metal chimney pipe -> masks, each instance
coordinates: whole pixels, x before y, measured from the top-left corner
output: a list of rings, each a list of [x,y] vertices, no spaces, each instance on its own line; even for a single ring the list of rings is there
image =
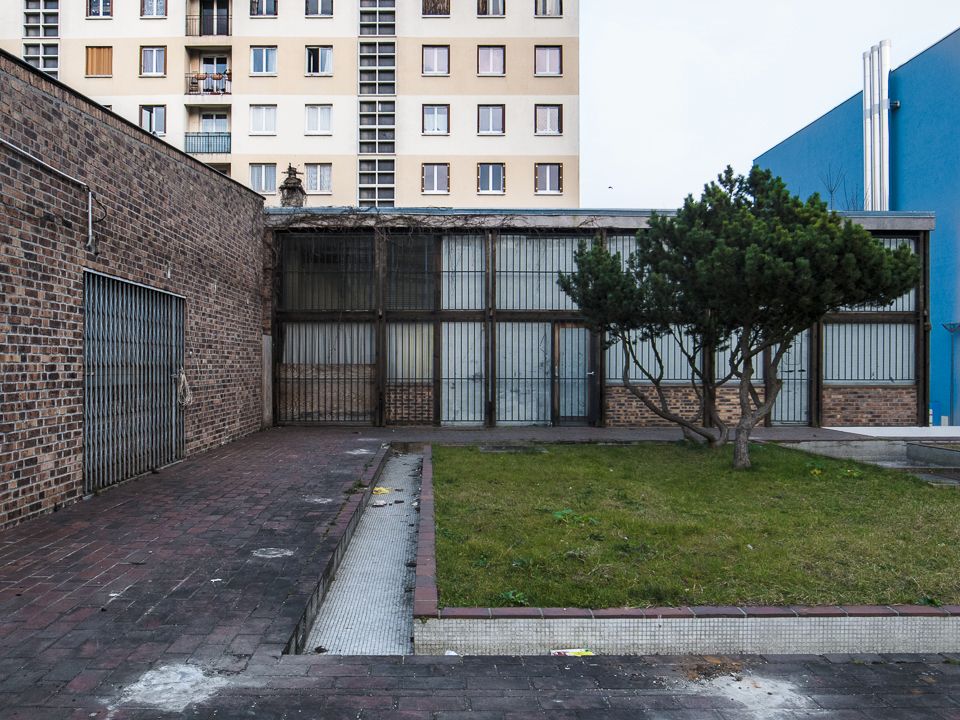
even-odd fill
[[[881,144],[880,107],[881,103],[880,84],[881,69],[880,64],[880,49],[878,44],[871,48],[871,124],[872,138],[871,142],[872,198],[870,210],[881,210],[882,177],[881,166]]]
[[[862,95],[863,119],[863,210],[871,209],[873,193],[872,184],[872,151],[871,84],[871,51],[865,51],[862,56],[863,60],[863,91]]]
[[[880,73],[879,80],[880,100],[878,110],[880,145],[879,150],[880,181],[881,183],[879,195],[879,210],[889,211],[890,179],[890,130],[889,126],[890,116],[890,102],[889,83],[891,67],[891,40],[883,40],[879,46],[880,60]]]

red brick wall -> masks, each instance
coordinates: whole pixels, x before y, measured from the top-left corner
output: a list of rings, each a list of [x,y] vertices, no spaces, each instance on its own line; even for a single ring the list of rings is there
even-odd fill
[[[98,202],[96,209],[99,255],[86,251],[86,192],[0,145],[0,363],[0,528],[76,500],[82,493],[83,347],[83,268],[87,268],[185,296],[187,373],[196,400],[185,410],[186,450],[190,455],[258,430],[261,418],[261,338],[262,200],[251,192],[39,74],[0,53],[0,126],[2,137],[92,187]]]
[[[917,388],[913,386],[836,386],[826,385],[823,390],[822,413],[822,425],[827,426],[912,426],[917,424]]]
[[[612,427],[667,427],[673,425],[651,412],[646,406],[622,385],[607,385],[605,389],[605,397],[606,425]],[[683,417],[693,418],[698,410],[698,403],[692,387],[686,386],[667,386],[667,395],[673,412],[679,412]],[[720,417],[729,423],[735,422],[739,416],[738,386],[725,386],[718,389],[716,401]],[[763,389],[759,388],[759,396],[763,397]]]
[[[386,423],[393,425],[429,425],[433,423],[434,410],[433,405],[433,387],[431,383],[404,385],[387,385],[385,402],[386,416]]]

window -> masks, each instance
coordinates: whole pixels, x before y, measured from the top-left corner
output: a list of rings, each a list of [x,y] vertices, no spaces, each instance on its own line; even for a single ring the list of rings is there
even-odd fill
[[[250,0],[250,15],[254,17],[272,17],[277,15],[277,4],[278,0]]]
[[[141,0],[141,17],[165,17],[167,12],[166,5],[166,0]]]
[[[271,135],[276,134],[277,105],[250,105],[250,134],[263,135]]]
[[[449,134],[449,105],[423,105],[422,130],[423,134],[433,134],[444,135]]]
[[[563,15],[562,6],[562,0],[535,0],[535,15],[538,17],[559,17]]]
[[[423,75],[449,75],[449,46],[433,46],[425,45],[423,48],[423,60],[422,71]]]
[[[312,16],[331,17],[333,14],[333,0],[305,0],[305,16]]]
[[[308,163],[305,165],[306,173],[306,191],[310,193],[332,193],[332,164],[328,163]]]
[[[161,105],[154,105],[152,106],[140,106],[140,126],[149,132],[159,135],[165,134],[166,130],[165,106]]]
[[[256,75],[272,75],[276,74],[277,68],[277,49],[274,45],[273,47],[251,47],[251,74]]]
[[[449,163],[441,163],[439,164],[422,164],[422,192],[425,194],[449,194]]]
[[[562,75],[562,50],[560,46],[537,46],[535,49],[535,75]]]
[[[505,191],[505,165],[502,163],[480,163],[478,166],[478,192],[489,194],[503,194]]]
[[[332,46],[308,46],[306,49],[306,75],[332,75],[333,71],[333,50]]]
[[[450,12],[450,0],[422,0],[422,15],[427,16],[449,16]]]
[[[112,76],[112,47],[86,47],[86,76],[91,77],[108,77]]]
[[[264,194],[275,194],[277,190],[276,175],[276,164],[250,164],[250,184],[252,189],[256,192]]]
[[[25,0],[24,4],[23,25],[23,38],[59,38],[59,22],[60,0]]]
[[[505,131],[505,105],[480,105],[478,108],[478,134],[485,135],[502,135]]]
[[[505,75],[505,46],[478,46],[478,74],[483,75]]]
[[[328,104],[322,105],[306,105],[305,134],[312,135],[327,135],[332,133],[332,105]]]
[[[505,15],[505,0],[478,0],[477,5],[477,15],[489,17],[501,17]]]
[[[103,18],[112,17],[112,0],[87,0],[87,17],[98,17]]]
[[[164,76],[166,73],[166,60],[165,47],[141,47],[141,57],[140,72],[141,76]]]
[[[535,105],[535,133],[538,135],[558,135],[562,134],[562,105]]]
[[[23,46],[23,57],[24,61],[36,68],[40,69],[54,77],[58,77],[59,65],[59,45],[56,41],[51,43],[25,43]]]
[[[535,192],[538,194],[560,194],[562,191],[562,165],[554,163],[539,163],[535,165]]]
[[[229,124],[227,114],[223,112],[207,112],[201,114],[200,132],[205,133],[229,133]]]

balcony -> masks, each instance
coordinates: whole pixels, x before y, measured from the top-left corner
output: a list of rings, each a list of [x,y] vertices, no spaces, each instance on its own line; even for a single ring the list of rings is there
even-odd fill
[[[231,134],[228,132],[189,132],[185,134],[185,152],[192,154],[229,154],[231,151]]]
[[[210,14],[192,15],[186,16],[186,36],[191,37],[218,36],[231,36],[231,16],[223,14]]]
[[[185,75],[185,94],[190,95],[208,95],[215,96],[228,95],[232,92],[230,72],[216,73],[190,72]]]

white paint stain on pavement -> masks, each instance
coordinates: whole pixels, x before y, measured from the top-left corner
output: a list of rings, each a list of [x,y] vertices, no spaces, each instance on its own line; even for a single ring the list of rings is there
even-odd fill
[[[357,450],[346,451],[345,455],[346,454],[354,456],[370,455],[374,454],[372,450],[364,449],[355,449]]]
[[[741,674],[720,676],[715,678],[693,681],[677,681],[675,689],[679,693],[711,697],[724,697],[739,703],[745,711],[752,713],[757,720],[775,720],[779,718],[794,717],[792,711],[815,707],[807,696],[802,693],[794,683],[762,677],[745,672]]]
[[[295,553],[291,550],[279,548],[260,548],[252,552],[253,557],[268,559],[274,559],[292,556]]]
[[[231,683],[228,679],[220,676],[207,674],[199,667],[183,664],[176,664],[157,668],[144,673],[137,682],[124,688],[118,699],[108,705],[108,719],[122,706],[130,706],[155,709],[166,712],[181,713],[192,703],[200,703],[217,694],[222,687]]]

